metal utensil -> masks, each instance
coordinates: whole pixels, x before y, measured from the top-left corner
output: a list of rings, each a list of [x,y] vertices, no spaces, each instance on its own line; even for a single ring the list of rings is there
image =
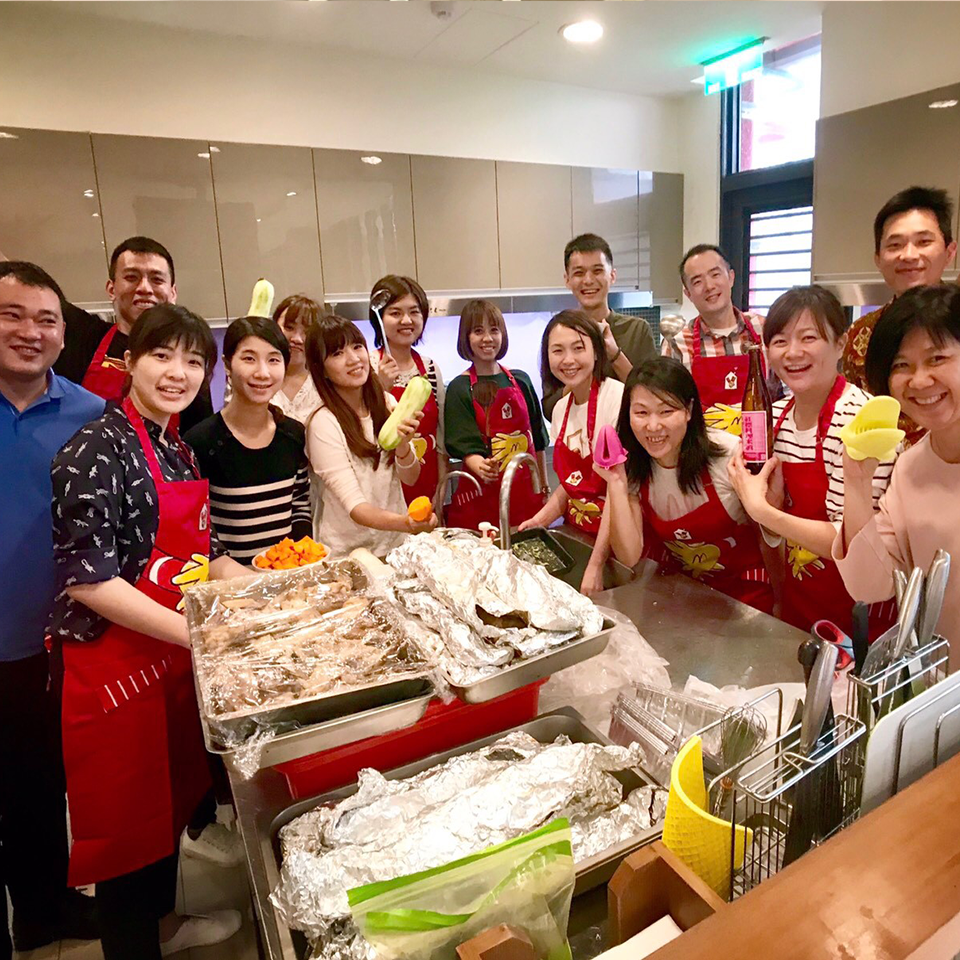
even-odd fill
[[[914,567],[906,586],[899,601],[898,635],[893,651],[893,661],[899,659],[905,651],[916,626],[924,584],[924,573],[920,567]]]
[[[386,355],[392,356],[387,339],[381,314],[381,310],[386,306],[390,299],[391,293],[386,290],[380,290],[375,292],[370,302],[370,307],[376,317],[383,349]]]
[[[800,779],[795,788],[789,829],[785,840],[783,866],[788,865],[808,850],[813,840],[832,831],[838,810],[839,780],[835,764],[830,762],[811,769]],[[831,695],[839,649],[831,643],[821,642],[808,685],[800,733],[798,765],[805,766],[815,751],[831,706]]]
[[[890,660],[887,665],[893,665],[904,656],[908,649],[915,649],[917,644],[915,630],[924,588],[924,574],[920,567],[915,566],[904,586],[905,575],[900,571],[896,571],[894,579],[899,607],[899,615],[896,627],[896,636],[892,644]],[[895,672],[886,680],[884,694],[878,703],[878,715],[881,716],[913,695],[909,680],[914,669],[904,669]]]
[[[944,550],[938,550],[930,566],[926,580],[923,599],[922,611],[917,632],[918,645],[922,647],[931,642],[939,620],[950,570],[951,556]]]

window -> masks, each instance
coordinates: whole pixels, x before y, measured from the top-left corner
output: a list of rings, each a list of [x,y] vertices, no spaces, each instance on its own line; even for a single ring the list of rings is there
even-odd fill
[[[808,285],[811,281],[812,222],[813,211],[812,205],[750,214],[748,230],[749,258],[749,284],[748,307],[764,314],[777,297],[793,286]]]

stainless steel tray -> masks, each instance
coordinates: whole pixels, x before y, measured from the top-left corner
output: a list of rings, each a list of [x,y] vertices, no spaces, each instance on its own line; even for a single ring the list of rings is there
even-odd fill
[[[451,683],[451,688],[460,699],[468,703],[483,703],[551,675],[565,668],[599,655],[606,648],[616,624],[605,616],[602,630],[596,634],[573,641],[548,652],[504,668],[495,675],[471,684],[459,686]]]
[[[268,896],[279,882],[281,861],[279,830],[294,818],[324,803],[334,803],[356,792],[356,784],[291,804],[282,778],[273,770],[263,770],[249,781],[231,779],[262,938],[263,954],[269,960],[304,960],[307,955],[307,942],[298,932],[290,930],[282,923]],[[587,725],[573,708],[561,708],[512,729],[524,731],[543,743],[553,742],[561,733],[576,742],[611,743],[608,739]],[[661,828],[656,826],[578,865],[575,896],[607,882],[623,859],[634,850],[660,836]],[[501,732],[384,773],[387,779],[400,779],[415,775],[452,757],[479,749],[497,740],[511,731]],[[636,786],[650,782],[638,773]]]

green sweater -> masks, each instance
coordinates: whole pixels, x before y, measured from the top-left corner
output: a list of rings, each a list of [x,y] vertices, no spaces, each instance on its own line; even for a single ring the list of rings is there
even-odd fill
[[[448,386],[444,408],[444,425],[446,450],[451,457],[461,459],[473,454],[489,456],[491,451],[477,423],[471,393],[469,375],[465,373],[454,378]],[[529,416],[535,451],[544,450],[550,441],[532,383],[526,373],[520,370],[510,369],[525,398]],[[506,388],[511,385],[505,374],[499,373],[493,377],[478,377],[478,380],[494,380],[499,388]]]
[[[606,319],[618,345],[634,367],[643,361],[649,359],[655,359],[658,355],[652,332],[647,321],[640,317],[627,316],[611,311]],[[562,389],[543,394],[543,413],[548,418],[552,417],[553,408],[564,393]],[[604,360],[604,376],[618,379],[609,360]]]

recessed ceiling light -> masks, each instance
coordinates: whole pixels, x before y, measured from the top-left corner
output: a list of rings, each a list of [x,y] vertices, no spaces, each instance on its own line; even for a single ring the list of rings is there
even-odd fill
[[[83,196],[89,198],[93,198],[95,195],[93,190],[92,189],[88,189],[83,192]]]
[[[210,159],[211,155],[210,152],[200,152],[197,154],[198,158],[206,159]]]
[[[376,165],[380,164],[383,160],[379,156],[373,155],[369,155],[367,156],[361,156],[361,162],[371,165]]]
[[[297,195],[295,191],[290,191],[286,193],[287,198],[288,197],[292,197]]]
[[[261,218],[256,218],[256,222],[259,223],[261,222]]]
[[[13,134],[6,131],[0,131],[0,139],[19,139],[19,135]]]
[[[563,26],[560,30],[561,35],[570,43],[592,43],[597,41],[603,36],[603,26],[597,22],[592,20],[582,20]]]
[[[98,212],[94,212],[93,214],[92,212],[92,217],[97,218],[99,218],[99,214]]]
[[[220,149],[218,147],[211,145],[210,148],[210,152],[213,153],[219,153]]]
[[[954,107],[958,104],[958,99],[949,99],[947,100],[941,100],[932,102],[929,104],[929,108],[934,109],[942,109]]]

